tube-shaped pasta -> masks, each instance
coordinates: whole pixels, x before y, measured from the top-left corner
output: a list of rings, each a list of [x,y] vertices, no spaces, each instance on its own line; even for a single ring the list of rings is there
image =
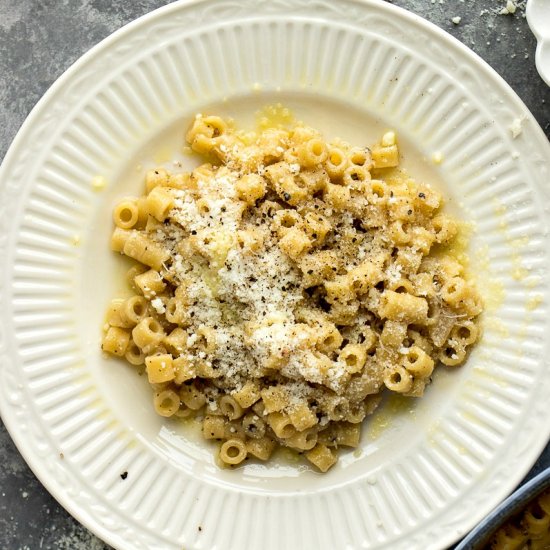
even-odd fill
[[[466,356],[466,350],[464,346],[460,341],[454,340],[449,340],[439,354],[439,360],[444,364],[448,366],[456,366],[462,363]]]
[[[371,151],[373,164],[374,168],[380,169],[381,168],[389,168],[398,166],[399,162],[399,154],[397,145],[391,145],[386,147],[382,146],[374,146]]]
[[[132,337],[137,346],[138,346],[143,350],[151,349],[160,343],[165,335],[163,328],[157,320],[151,317],[145,317],[132,329]]]
[[[145,184],[146,192],[148,193],[157,186],[163,186],[167,185],[169,178],[169,174],[165,168],[160,167],[155,169],[146,171]]]
[[[349,410],[349,402],[345,397],[336,395],[330,395],[325,397],[324,406],[327,414],[330,420],[336,421],[341,420],[346,417]]]
[[[145,361],[148,378],[151,384],[158,384],[171,381],[175,378],[175,374],[173,364],[173,359],[171,355],[167,354],[160,354],[146,357]]]
[[[246,434],[243,426],[241,422],[236,420],[234,421],[227,421],[225,425],[224,439],[235,439],[246,440]]]
[[[427,318],[428,308],[428,302],[423,298],[414,296],[407,293],[399,293],[389,290],[385,290],[381,296],[380,300],[379,315],[383,318],[410,323],[424,324]]]
[[[182,301],[176,297],[173,297],[168,300],[166,304],[166,308],[165,315],[167,321],[180,325],[184,325],[186,318],[186,310],[184,305]]]
[[[299,431],[303,431],[316,425],[319,422],[316,415],[305,401],[300,403],[293,405],[289,413],[289,418],[295,428]]]
[[[350,164],[354,166],[363,167],[370,171],[372,168],[372,157],[370,149],[365,147],[353,147],[348,151],[348,156]]]
[[[340,352],[338,356],[339,360],[344,363],[348,372],[354,374],[362,371],[365,364],[367,355],[365,347],[360,344],[347,344]]]
[[[324,201],[335,208],[341,210],[343,210],[349,207],[351,203],[351,199],[350,188],[346,186],[337,185],[330,183],[326,185],[324,192]]]
[[[310,250],[312,246],[312,242],[303,230],[295,228],[291,228],[279,241],[279,248],[288,256],[294,260],[296,260],[303,254]]]
[[[154,187],[148,195],[146,201],[146,206],[148,213],[160,222],[164,222],[168,216],[174,204],[174,199],[171,193],[166,188],[160,187]],[[137,214],[136,216],[136,222],[137,220]]]
[[[187,337],[187,333],[181,327],[177,327],[167,336],[163,340],[163,344],[167,347],[168,351],[177,356],[182,354],[186,348]]]
[[[166,285],[163,280],[158,271],[151,269],[134,277],[135,284],[137,287],[145,297],[150,299],[163,292],[166,287]]]
[[[550,515],[545,512],[540,506],[536,500],[528,506],[523,515],[522,524],[533,538],[538,538],[545,534],[548,534],[550,530]]]
[[[416,377],[425,378],[431,376],[434,368],[434,360],[423,350],[417,346],[412,346],[407,351],[403,359],[403,365],[409,373]]]
[[[121,316],[132,326],[137,325],[147,314],[147,300],[142,296],[132,296],[123,302],[121,306]]]
[[[390,390],[399,393],[407,393],[411,389],[413,381],[409,372],[404,367],[396,365],[384,377],[384,385]]]
[[[182,402],[189,408],[193,410],[198,410],[202,408],[206,403],[206,398],[203,392],[202,392],[192,384],[185,384],[181,386],[180,393],[180,397]]]
[[[295,210],[289,209],[284,209],[275,213],[273,220],[273,225],[280,238],[288,233],[291,228],[300,229],[300,230],[304,228],[304,221],[300,213]]]
[[[116,252],[123,252],[124,247],[127,241],[131,234],[131,231],[124,229],[120,227],[116,227],[112,234],[111,241],[111,249]]]
[[[130,339],[130,334],[128,331],[118,327],[110,326],[103,338],[102,347],[103,351],[119,356],[123,356],[127,350]]]
[[[256,201],[260,199],[265,195],[267,188],[265,179],[259,175],[255,174],[248,174],[239,179],[236,184],[235,188],[240,199],[251,205],[255,204]]]
[[[238,402],[230,395],[224,395],[220,400],[219,405],[221,412],[231,420],[234,420],[239,418],[243,415],[244,411]]]
[[[268,415],[267,420],[269,425],[277,437],[282,439],[286,439],[296,434],[296,429],[293,425],[289,416],[279,412],[274,412]]]
[[[435,235],[435,239],[437,243],[446,243],[456,236],[457,232],[457,228],[456,223],[447,216],[443,214],[439,214],[431,220],[432,229]]]
[[[219,457],[222,462],[229,465],[236,465],[242,462],[246,458],[247,454],[247,450],[246,446],[244,442],[238,439],[230,439],[223,443],[220,449]]]
[[[242,425],[245,435],[250,438],[255,439],[260,439],[264,437],[266,432],[266,427],[265,423],[259,416],[252,412],[245,415],[242,421]]]
[[[260,399],[260,392],[258,384],[250,380],[249,379],[239,390],[235,391],[232,395],[238,404],[243,408],[249,408],[256,402]]]
[[[380,180],[371,180],[369,186],[367,196],[368,199],[371,204],[381,204],[385,203],[390,196],[391,192],[389,187],[384,181]]]
[[[398,348],[407,336],[407,323],[398,321],[387,320],[384,324],[384,327],[380,336],[380,341],[384,346],[388,346],[394,348]]]
[[[131,338],[126,349],[125,355],[124,356],[127,361],[131,364],[137,366],[145,364],[145,355],[139,347],[135,343]]]
[[[197,374],[195,367],[188,359],[185,355],[183,355],[173,360],[173,365],[175,374],[174,383],[180,385],[189,380],[196,378]]]
[[[511,523],[508,523],[501,527],[493,538],[493,543],[490,548],[501,550],[521,550],[528,539],[527,535],[520,529]]]
[[[157,220],[157,219],[152,216],[148,214],[147,219],[145,225],[145,233],[150,234],[160,230],[162,230],[163,224]]]
[[[122,314],[122,311],[125,300],[123,299],[115,299],[110,301],[106,314],[106,320],[108,324],[115,327],[124,328],[132,328],[132,323],[127,320]]]
[[[398,219],[390,224],[388,233],[392,241],[397,245],[405,245],[410,243],[411,237],[408,226],[402,219]]]
[[[156,393],[154,397],[154,406],[157,413],[162,416],[167,417],[173,416],[179,410],[180,404],[180,399],[178,395],[175,391],[169,389]]]
[[[139,216],[139,212],[136,199],[125,199],[116,206],[113,211],[113,219],[116,226],[125,230],[132,229],[138,222]]]
[[[228,127],[226,122],[220,117],[211,115],[212,116],[197,116],[194,120],[189,130],[186,135],[186,140],[191,143],[200,135],[210,138],[216,138],[226,133]]]
[[[318,438],[317,431],[314,429],[310,428],[303,431],[299,432],[285,440],[285,445],[298,450],[309,450],[313,448],[317,443]]]
[[[267,413],[270,413],[280,411],[286,406],[289,400],[289,396],[285,387],[281,385],[282,386],[273,386],[266,388],[261,391],[262,402]]]
[[[329,447],[337,447],[342,446],[357,447],[359,444],[361,433],[361,426],[360,422],[356,423],[346,422],[333,422],[319,434],[319,442]]]
[[[163,267],[163,263],[168,259],[170,255],[169,251],[164,248],[148,237],[144,234],[134,230],[132,230],[128,236],[124,244],[123,253],[128,256],[140,262],[149,266],[158,271]]]
[[[459,341],[464,347],[470,345],[476,342],[479,336],[479,329],[477,325],[472,321],[467,320],[465,321],[461,321],[456,324],[451,331],[450,339]]]
[[[327,172],[332,180],[340,180],[342,177],[348,165],[348,158],[342,149],[335,146],[329,146],[327,153],[327,158],[324,165]]]
[[[135,277],[142,274],[147,271],[148,271],[148,267],[140,263],[136,263],[131,267],[127,270],[126,277],[127,281],[130,287],[133,291],[138,292],[138,288],[135,282]]]
[[[333,432],[337,445],[346,446],[354,448],[359,445],[361,434],[361,423],[339,422],[333,426]]]
[[[268,460],[276,446],[276,442],[268,437],[263,437],[259,439],[250,439],[246,441],[246,447],[248,454],[253,456],[258,459],[264,461]]]
[[[318,246],[323,243],[327,235],[331,229],[331,223],[327,218],[317,213],[309,212],[304,215],[304,231],[315,246]]]
[[[220,416],[216,416],[206,415],[203,421],[202,430],[203,437],[206,439],[221,439],[224,437],[226,420]]]
[[[206,353],[213,353],[216,348],[217,344],[217,340],[216,333],[215,329],[203,325],[198,328],[196,333],[197,337],[195,345],[198,349],[203,351]]]
[[[453,307],[457,306],[469,296],[469,289],[466,282],[460,277],[453,277],[444,284],[441,290],[441,295],[444,301]]]
[[[326,292],[326,299],[330,304],[339,303],[345,303],[355,299],[355,292],[353,288],[353,283],[349,276],[343,276],[345,275],[337,277],[334,281],[327,281],[324,285]]]
[[[327,321],[318,326],[314,326],[317,341],[316,344],[317,349],[323,353],[330,353],[330,352],[338,349],[342,343],[343,338],[335,324]]]
[[[318,443],[316,446],[305,454],[306,458],[320,470],[324,473],[336,463],[337,459],[335,453],[331,449],[326,446],[322,444]]]
[[[356,294],[364,294],[368,292],[368,290],[374,286],[384,278],[380,267],[370,260],[365,260],[358,266],[349,271],[348,276],[351,280],[351,285]]]
[[[149,216],[146,204],[147,200],[146,195],[138,198],[136,202],[137,210],[137,221],[134,228],[138,229],[142,229],[146,226]]]
[[[370,181],[371,177],[370,172],[365,168],[361,166],[349,165],[344,172],[342,179],[343,183],[348,187],[361,189],[363,188],[360,184]]]
[[[296,149],[298,160],[302,166],[313,168],[323,163],[327,158],[328,154],[325,142],[321,138],[312,137],[312,138],[298,145]]]

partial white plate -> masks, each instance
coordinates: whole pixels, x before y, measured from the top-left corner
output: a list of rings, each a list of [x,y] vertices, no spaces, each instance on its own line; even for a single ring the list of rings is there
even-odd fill
[[[544,81],[550,86],[550,3],[546,0],[528,0],[526,11],[526,15],[529,26],[537,39],[536,62],[537,70]]]
[[[550,400],[548,271],[549,265],[550,147],[542,131],[518,97],[484,62],[448,35],[418,17],[378,0],[221,0],[174,3],[118,31],[78,61],[45,95],[19,132],[0,170],[0,409],[6,425],[26,460],[50,492],[82,523],[118,549],[253,550],[390,548],[394,550],[443,549],[468,531],[517,485],[547,442],[550,428],[547,413]],[[122,288],[122,261],[108,251],[112,204],[120,196],[141,191],[144,167],[176,159],[191,163],[179,153],[185,126],[196,111],[222,112],[250,125],[255,109],[278,100],[292,108],[298,117],[332,135],[367,144],[387,127],[398,130],[406,167],[420,177],[440,184],[454,212],[475,226],[469,255],[487,301],[484,338],[462,369],[441,369],[423,400],[388,404],[367,424],[360,452],[344,453],[338,465],[325,476],[282,458],[274,465],[249,464],[234,472],[221,471],[214,465],[211,447],[197,436],[195,428],[163,420],[153,413],[147,383],[122,363],[104,358],[98,350],[105,304]],[[109,184],[103,192],[94,192],[91,181],[100,174]],[[430,162],[436,151],[444,160],[439,166]]]

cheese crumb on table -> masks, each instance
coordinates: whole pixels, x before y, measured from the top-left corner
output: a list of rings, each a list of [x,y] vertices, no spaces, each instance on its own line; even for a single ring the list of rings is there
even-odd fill
[[[501,9],[499,13],[502,15],[514,14],[515,13],[517,9],[517,5],[515,1],[513,0],[507,0],[506,5],[505,7]]]
[[[522,127],[522,123],[524,119],[524,117],[519,117],[514,119],[512,123],[509,127],[509,129],[512,135],[512,138],[515,139],[521,135],[523,131]]]

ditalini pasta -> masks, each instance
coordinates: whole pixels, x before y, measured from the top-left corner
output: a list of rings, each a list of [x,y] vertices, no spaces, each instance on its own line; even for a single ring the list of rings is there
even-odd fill
[[[277,445],[296,449],[323,473],[336,463],[338,448],[358,446],[362,420],[376,409],[384,389],[410,396],[421,396],[437,364],[459,365],[479,336],[477,318],[483,309],[480,297],[446,246],[456,235],[458,225],[441,211],[441,196],[430,185],[417,182],[397,171],[399,152],[395,134],[389,131],[372,148],[352,146],[341,140],[325,141],[317,131],[299,124],[290,129],[269,128],[257,133],[241,133],[221,117],[197,115],[186,136],[191,148],[208,160],[190,173],[172,173],[161,167],[146,174],[145,197],[123,199],[115,208],[112,249],[137,261],[127,276],[133,297],[113,300],[108,310],[103,349],[136,365],[143,365],[154,393],[154,408],[164,417],[201,415],[204,438],[220,440],[219,461],[232,467],[249,457],[267,461]]]
[[[547,489],[527,505],[525,509],[498,529],[487,546],[487,550],[546,550],[550,548],[550,490]]]

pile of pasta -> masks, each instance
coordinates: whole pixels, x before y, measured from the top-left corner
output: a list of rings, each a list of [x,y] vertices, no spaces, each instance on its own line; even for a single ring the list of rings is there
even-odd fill
[[[383,389],[419,398],[438,363],[459,366],[480,334],[476,319],[482,310],[481,299],[459,263],[445,248],[457,234],[457,224],[441,211],[442,197],[430,185],[416,182],[398,170],[399,154],[395,133],[389,131],[372,148],[353,146],[338,138],[327,143],[315,129],[298,124],[290,128],[268,128],[258,133],[238,131],[231,122],[216,116],[196,116],[186,136],[192,150],[204,156],[206,162],[190,172],[173,173],[161,168],[147,172],[144,196],[125,199],[115,207],[112,249],[136,261],[127,275],[133,296],[110,303],[102,350],[124,358],[133,365],[143,365],[153,389],[155,410],[164,417],[195,417],[201,420],[204,438],[220,440],[219,463],[234,467],[250,457],[266,461],[279,445],[299,451],[323,473],[336,463],[338,447],[357,447],[363,419],[377,408]]]
[[[550,490],[545,490],[536,498],[518,515],[510,520],[500,528],[496,532],[492,537],[490,543],[486,546],[487,550],[546,550],[550,548]]]

